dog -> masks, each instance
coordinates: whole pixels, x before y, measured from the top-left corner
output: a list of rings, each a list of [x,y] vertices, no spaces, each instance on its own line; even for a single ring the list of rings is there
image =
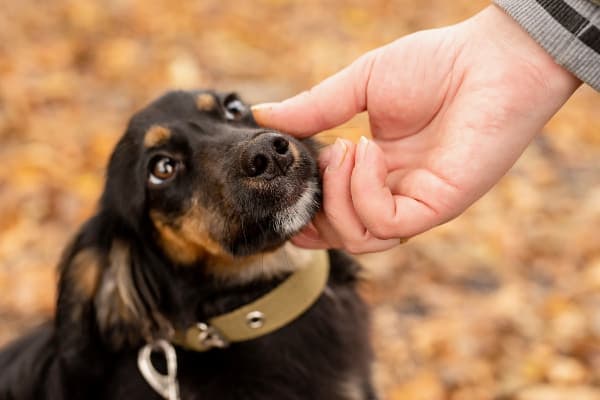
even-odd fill
[[[58,295],[54,319],[0,351],[0,400],[122,399],[321,400],[374,400],[376,396],[371,379],[372,350],[369,343],[369,311],[356,291],[361,267],[349,256],[336,250],[321,253],[296,248],[287,241],[311,220],[321,204],[321,182],[316,160],[320,146],[311,139],[299,139],[256,125],[248,105],[235,94],[203,90],[168,92],[134,115],[111,156],[97,213],[84,224],[64,252],[59,267]],[[216,322],[229,318],[239,325],[229,333]]]

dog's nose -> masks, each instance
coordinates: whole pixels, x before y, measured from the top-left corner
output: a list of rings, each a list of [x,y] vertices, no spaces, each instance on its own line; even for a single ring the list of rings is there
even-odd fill
[[[241,164],[243,172],[249,177],[260,177],[266,179],[271,179],[275,177],[285,175],[291,165],[294,161],[294,156],[290,149],[290,143],[283,135],[276,133],[264,133],[251,140],[243,151],[241,157]]]

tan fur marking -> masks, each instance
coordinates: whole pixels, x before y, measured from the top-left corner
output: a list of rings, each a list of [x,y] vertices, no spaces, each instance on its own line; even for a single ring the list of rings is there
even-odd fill
[[[79,294],[83,295],[86,299],[90,299],[94,296],[98,286],[101,269],[100,258],[97,252],[93,249],[88,248],[81,251],[74,256],[70,266],[69,275],[73,282],[74,286]]]
[[[207,227],[208,226],[209,212],[198,205],[194,205],[182,216],[174,220],[170,220],[165,216],[158,212],[150,212],[151,218],[159,234],[159,238],[160,244],[168,256],[175,262],[182,265],[188,265],[202,260],[213,259],[221,259],[225,260],[231,258],[228,254],[217,241],[212,238]]]
[[[228,282],[243,283],[262,278],[270,278],[285,273],[294,271],[312,262],[314,252],[298,248],[289,243],[275,250],[246,257],[232,257],[211,235],[207,227],[218,223],[218,218],[201,206],[196,199],[184,215],[177,218],[169,218],[158,211],[151,211],[150,216],[157,231],[159,244],[171,260],[181,265],[190,265],[200,261],[204,263],[206,272],[218,278]]]
[[[364,390],[362,389],[362,385],[360,380],[356,378],[352,378],[345,381],[343,381],[340,387],[340,393],[343,397],[342,398],[346,400],[361,400],[365,398]]]
[[[171,135],[171,131],[164,127],[157,125],[153,125],[146,133],[144,139],[144,146],[147,148],[155,147],[165,143],[170,139]]]
[[[216,101],[214,97],[210,94],[206,93],[202,93],[204,94],[199,94],[196,99],[196,104],[197,108],[201,111],[211,111],[215,109],[216,105]]]
[[[296,163],[299,159],[300,161],[300,152],[297,147],[293,142],[290,142],[289,144],[289,148],[293,156],[294,163],[295,161]]]

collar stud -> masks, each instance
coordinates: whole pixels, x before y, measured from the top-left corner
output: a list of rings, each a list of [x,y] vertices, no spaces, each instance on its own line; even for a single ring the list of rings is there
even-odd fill
[[[264,325],[265,321],[265,314],[257,310],[256,311],[252,311],[247,314],[246,317],[246,322],[249,327],[253,329],[257,329],[262,327]]]

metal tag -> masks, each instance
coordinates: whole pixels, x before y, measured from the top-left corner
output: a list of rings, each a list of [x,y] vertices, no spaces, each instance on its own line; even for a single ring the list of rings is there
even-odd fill
[[[159,394],[166,400],[180,400],[179,387],[177,379],[177,356],[174,347],[168,342],[164,340],[158,340],[141,348],[138,354],[138,369],[148,384]],[[160,374],[154,367],[151,360],[151,356],[154,351],[160,353],[164,356],[167,366],[167,375]]]
[[[205,323],[196,323],[196,327],[199,332],[197,339],[200,343],[208,349],[215,348],[225,348],[229,346],[229,342],[220,334],[218,330],[211,326]]]

